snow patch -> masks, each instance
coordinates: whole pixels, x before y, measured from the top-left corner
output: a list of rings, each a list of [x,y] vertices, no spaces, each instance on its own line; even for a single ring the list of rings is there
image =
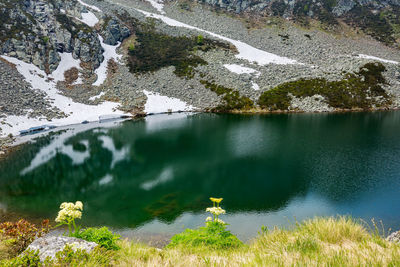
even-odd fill
[[[261,75],[261,72],[258,71],[252,68],[244,67],[243,65],[233,64],[224,64],[224,67],[228,69],[228,70],[232,72],[240,75],[241,74],[255,74],[257,77]]]
[[[94,101],[100,98],[104,95],[105,95],[105,92],[99,92],[101,93],[95,96],[90,97],[89,99],[90,101]]]
[[[163,11],[164,5],[162,0],[147,0],[145,1],[149,2],[159,13],[164,14],[166,13]]]
[[[86,12],[88,13],[81,13],[81,14],[82,19],[76,19],[86,24],[91,27],[94,27],[99,21],[95,14],[89,11]]]
[[[98,12],[102,12],[98,7],[91,5],[89,5],[85,3],[81,0],[78,0],[78,2],[82,5],[91,9]]]
[[[397,64],[399,64],[399,62],[391,60],[384,59],[377,57],[363,54],[359,54],[358,57],[361,58],[366,59],[370,59],[386,63]]]
[[[249,45],[241,41],[228,38],[218,34],[195,27],[178,21],[165,16],[144,11],[139,9],[134,9],[143,14],[147,17],[150,17],[158,19],[170,26],[178,27],[182,27],[203,32],[220,39],[232,43],[236,47],[239,53],[235,57],[237,58],[246,60],[250,62],[254,62],[260,65],[275,64],[284,64],[282,65],[291,64],[302,64],[295,60],[290,59],[286,57],[282,57],[259,49]]]
[[[254,82],[251,82],[253,90],[254,89],[255,90],[259,90],[260,88],[258,84]]]
[[[56,70],[52,72],[49,76],[49,77],[54,79],[55,82],[61,81],[65,81],[64,72],[74,67],[78,69],[82,69],[80,67],[80,61],[79,59],[75,59],[72,57],[72,53],[59,53],[61,60]],[[81,84],[81,80],[79,76],[79,80]],[[74,82],[78,84],[78,81]]]
[[[58,126],[82,123],[82,121],[98,121],[100,116],[107,114],[112,114],[120,116],[126,115],[126,113],[116,110],[119,104],[117,103],[106,101],[98,105],[88,105],[74,102],[71,98],[61,95],[56,88],[56,80],[49,80],[44,71],[41,70],[33,64],[29,64],[15,58],[2,55],[1,57],[14,64],[15,64],[17,69],[32,86],[35,89],[45,92],[50,100],[52,100],[52,105],[58,108],[69,117],[58,119],[54,119],[51,121],[51,125]],[[45,118],[29,118],[26,116],[9,116],[3,120],[6,124],[0,126],[2,130],[1,134],[6,135],[11,134],[15,135],[19,134],[19,131],[49,123]],[[55,76],[59,79],[60,70]],[[64,68],[62,65],[60,68]]]
[[[103,57],[104,55],[104,59],[103,61],[100,65],[95,71],[97,75],[97,80],[91,85],[98,86],[99,86],[103,84],[107,77],[107,68],[108,62],[110,59],[114,59],[117,63],[122,57],[122,55],[119,55],[116,50],[117,48],[120,44],[120,42],[115,46],[109,45],[104,43],[104,40],[99,34],[98,37],[99,38],[101,42],[101,46],[102,46],[104,50]]]
[[[152,114],[163,113],[171,111],[171,112],[186,111],[191,111],[195,109],[194,107],[177,98],[170,97],[166,96],[161,96],[160,94],[147,91],[148,90],[143,90],[144,93],[147,97],[147,101],[145,105],[145,112],[148,114]]]

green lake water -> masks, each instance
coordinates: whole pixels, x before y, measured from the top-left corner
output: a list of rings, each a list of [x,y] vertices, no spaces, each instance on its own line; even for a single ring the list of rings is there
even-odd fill
[[[187,227],[193,228],[203,225],[207,215],[204,209],[210,205],[209,197],[223,197],[222,207],[227,210],[227,215],[220,217],[230,224],[229,229],[243,240],[254,237],[262,226],[289,226],[298,221],[315,216],[348,215],[370,221],[373,217],[377,221],[381,220],[386,228],[400,229],[400,112],[379,112],[372,113],[321,114],[248,115],[190,114],[157,115],[138,120],[84,125],[74,127],[37,138],[34,142],[24,145],[0,163],[0,210],[7,214],[13,213],[29,218],[55,218],[60,202],[81,200],[85,206],[81,224],[89,226],[106,225],[126,236],[135,235],[170,235],[180,232]]]

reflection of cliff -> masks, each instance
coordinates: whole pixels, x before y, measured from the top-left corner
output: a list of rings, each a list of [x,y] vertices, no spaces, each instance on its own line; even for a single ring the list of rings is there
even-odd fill
[[[55,216],[59,202],[81,200],[86,203],[86,222],[92,224],[105,224],[113,226],[136,226],[156,218],[169,222],[186,211],[201,212],[208,204],[208,196],[221,196],[225,198],[224,205],[230,212],[251,211],[270,211],[284,208],[293,197],[303,196],[312,191],[332,200],[347,199],[375,188],[388,180],[376,178],[379,160],[378,153],[387,159],[385,139],[396,145],[389,152],[397,158],[400,143],[395,135],[400,125],[393,126],[387,121],[394,120],[389,114],[374,120],[375,114],[315,115],[236,116],[203,114],[181,119],[159,127],[144,120],[124,122],[121,127],[103,130],[95,129],[73,134],[63,133],[59,136],[57,146],[47,137],[39,139],[36,144],[28,145],[14,155],[6,162],[0,162],[0,201],[23,212],[39,214],[45,216]],[[383,122],[391,132],[380,129]],[[363,161],[355,160],[362,155]],[[31,164],[41,160],[41,164]],[[368,169],[371,164],[376,169]]]

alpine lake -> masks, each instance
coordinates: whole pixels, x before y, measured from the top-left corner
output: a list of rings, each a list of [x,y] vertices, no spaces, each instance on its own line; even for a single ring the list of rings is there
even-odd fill
[[[205,209],[211,205],[209,197],[224,197],[221,205],[228,213],[219,217],[229,224],[228,228],[244,242],[255,237],[263,225],[269,227],[291,227],[296,223],[315,216],[350,216],[362,220],[370,227],[372,219],[387,230],[400,228],[400,111],[384,112],[323,114],[290,114],[244,115],[201,113],[197,114],[187,113],[155,115],[140,119],[87,124],[68,127],[34,137],[31,141],[21,145],[0,162],[0,212],[2,220],[22,217],[33,221],[48,218],[54,222],[60,203],[81,200],[84,204],[83,218],[77,222],[84,226],[107,226],[126,237],[136,237],[146,240],[158,237],[167,238],[188,228],[203,226],[207,215]]]

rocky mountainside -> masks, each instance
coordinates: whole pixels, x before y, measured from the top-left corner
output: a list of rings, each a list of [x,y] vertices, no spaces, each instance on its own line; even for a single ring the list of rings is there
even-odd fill
[[[341,23],[361,30],[377,39],[389,45],[394,45],[398,47],[400,44],[400,0],[394,0],[381,1],[371,0],[261,0],[196,0],[197,2],[206,4],[216,8],[240,14],[250,14],[254,16],[260,16],[269,17],[274,16],[281,17],[295,21],[301,25],[308,26],[312,20],[318,20],[324,27],[332,30],[340,28]]]
[[[17,134],[32,127],[59,126],[121,116],[177,111],[253,112],[325,112],[351,110],[395,109],[400,107],[400,51],[397,47],[398,1],[269,1],[239,1],[199,2],[193,1],[163,2],[159,0],[84,0],[23,0],[0,0],[1,23],[0,28],[0,95],[0,135]],[[375,24],[369,20],[370,16],[381,19]]]
[[[81,60],[86,69],[93,70],[99,67],[104,58],[103,55],[104,50],[101,45],[98,35],[100,32],[104,37],[104,43],[114,45],[130,34],[127,28],[120,28],[118,22],[109,19],[107,25],[104,24],[102,29],[97,31],[82,21],[82,16],[88,13],[87,7],[79,3],[75,0],[70,1],[58,0],[37,1],[33,0],[18,1],[14,0],[2,0],[0,3],[0,50],[2,54],[7,54],[29,63],[32,63],[49,74],[55,70],[61,60],[59,53],[72,53],[73,58]],[[92,18],[96,21],[96,17]]]

